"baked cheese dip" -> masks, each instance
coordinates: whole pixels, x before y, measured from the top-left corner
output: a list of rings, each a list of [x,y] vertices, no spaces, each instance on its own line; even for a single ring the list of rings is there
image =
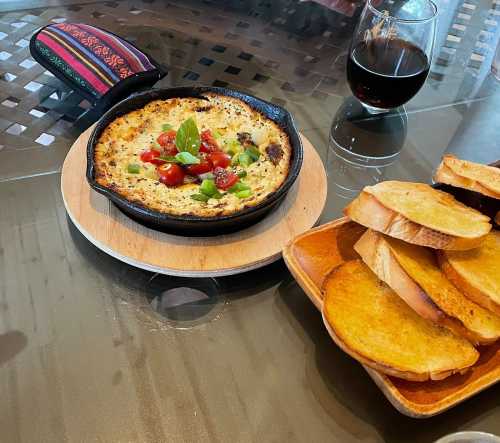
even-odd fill
[[[202,98],[176,98],[152,101],[142,108],[117,118],[104,129],[94,149],[95,179],[101,185],[146,208],[171,215],[190,215],[208,217],[233,214],[245,208],[257,205],[278,189],[286,179],[291,162],[291,146],[287,135],[277,124],[238,99],[213,93],[204,93]]]

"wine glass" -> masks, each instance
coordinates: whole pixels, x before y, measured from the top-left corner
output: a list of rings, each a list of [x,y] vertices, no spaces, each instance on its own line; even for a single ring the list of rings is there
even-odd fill
[[[367,0],[352,40],[347,63],[347,78],[352,91],[370,113],[378,113],[401,106],[412,98],[420,89],[424,83],[429,71],[435,38],[437,7],[431,0]]]

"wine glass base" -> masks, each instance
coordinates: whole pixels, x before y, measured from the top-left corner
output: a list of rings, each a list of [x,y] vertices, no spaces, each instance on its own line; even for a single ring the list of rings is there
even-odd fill
[[[334,118],[331,129],[327,157],[327,168],[329,175],[329,184],[336,195],[344,198],[351,199],[365,186],[375,184],[385,179],[386,168],[397,160],[405,142],[407,130],[407,116],[404,108],[396,109],[373,115],[354,97],[348,97],[344,101]]]
[[[369,105],[361,101],[360,102],[367,111],[371,114],[380,114],[387,113],[391,112],[391,109],[380,108]]]

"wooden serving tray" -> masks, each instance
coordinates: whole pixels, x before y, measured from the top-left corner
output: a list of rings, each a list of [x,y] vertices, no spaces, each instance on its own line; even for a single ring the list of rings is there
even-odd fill
[[[61,190],[67,213],[79,231],[94,245],[108,254],[126,263],[152,272],[185,277],[217,277],[236,274],[256,269],[280,259],[283,247],[299,234],[305,232],[317,223],[326,202],[327,188],[326,173],[319,155],[311,143],[301,134],[304,151],[304,161],[299,177],[280,206],[259,222],[238,232],[214,237],[191,237],[168,234],[148,228],[132,220],[117,208],[109,199],[90,188],[85,175],[87,142],[93,127],[91,127],[76,140],[68,153],[62,168],[61,181]]]
[[[440,381],[413,382],[388,376],[366,366],[364,368],[396,409],[406,415],[417,418],[426,418],[440,413],[448,409],[500,381],[500,341],[493,345],[480,347],[480,358],[470,371],[463,375],[457,374]],[[299,284],[318,309],[322,309],[322,294],[321,289],[324,279],[331,270],[343,262],[359,257],[352,247],[366,229],[344,217],[311,230],[295,238],[283,251],[283,257],[289,269]]]

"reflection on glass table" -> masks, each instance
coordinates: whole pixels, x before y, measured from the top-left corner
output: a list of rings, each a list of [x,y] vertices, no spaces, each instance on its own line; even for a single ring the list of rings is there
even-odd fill
[[[404,145],[407,134],[407,115],[405,110],[401,107],[382,114],[371,114],[355,97],[348,97],[344,102],[335,116],[331,127],[327,158],[327,169],[335,194],[341,197],[349,199],[355,197],[360,190],[365,186],[374,184],[384,180],[386,168],[396,161]]]

